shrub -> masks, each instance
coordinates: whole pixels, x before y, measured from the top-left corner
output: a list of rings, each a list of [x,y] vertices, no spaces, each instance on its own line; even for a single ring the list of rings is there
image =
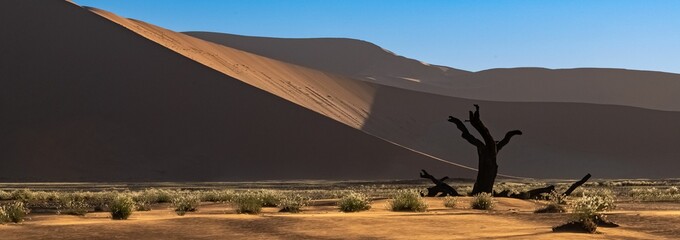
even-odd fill
[[[366,194],[355,192],[350,192],[344,196],[339,200],[338,204],[340,211],[345,212],[354,212],[367,210],[371,209],[370,200]]]
[[[262,206],[265,207],[277,207],[279,203],[283,196],[277,191],[271,190],[262,190],[258,192],[258,193],[262,202]]]
[[[200,203],[200,199],[197,193],[186,193],[175,196],[172,200],[171,203],[175,210],[178,215],[183,216],[187,212],[193,212],[197,210]]]
[[[233,201],[235,205],[237,213],[251,214],[255,214],[260,213],[263,205],[263,202],[261,194],[253,192],[245,192],[237,195]]]
[[[443,202],[444,206],[448,208],[454,208],[456,206],[457,202],[457,198],[455,197],[450,196],[446,196],[445,198],[444,196]]]
[[[19,201],[16,201],[0,206],[0,223],[11,222],[18,223],[23,221],[25,216],[31,211],[27,208],[26,208],[23,202]]]
[[[31,190],[25,189],[21,189],[19,190],[15,190],[11,192],[11,196],[10,199],[19,201],[24,202],[28,201],[33,200],[34,196],[34,194]]]
[[[546,199],[552,203],[557,204],[566,204],[566,197],[564,194],[560,193],[555,190],[553,190],[549,193],[545,194],[543,194]]]
[[[279,208],[281,208],[280,212],[287,212],[296,213],[300,212],[303,207],[307,206],[310,200],[309,198],[301,196],[302,195],[296,194],[291,194],[282,198],[279,202]]]
[[[637,201],[641,201],[670,202],[680,201],[680,191],[677,187],[673,186],[666,189],[660,189],[655,187],[649,188],[635,188],[630,190],[629,194],[633,200]]]
[[[95,212],[98,212],[105,211],[112,200],[114,198],[115,194],[114,192],[106,191],[102,192],[100,192],[90,193],[87,197],[87,203],[93,207]]]
[[[234,191],[228,190],[211,190],[209,191],[205,191],[200,193],[200,195],[201,201],[208,202],[218,202],[222,203],[225,202],[229,202],[233,200],[236,194],[235,195]]]
[[[112,219],[117,220],[123,220],[127,219],[131,215],[135,208],[135,203],[131,196],[127,194],[119,194],[113,198],[109,207],[111,214]]]
[[[60,209],[58,210],[58,214],[62,213],[72,215],[77,215],[84,216],[91,208],[91,206],[87,203],[86,203],[84,199],[72,198],[68,198],[68,197],[64,199],[63,199],[60,204]]]
[[[427,210],[428,206],[423,200],[419,193],[415,191],[411,190],[399,190],[393,198],[389,202],[389,208],[393,211],[404,211],[423,212]]]
[[[11,192],[7,192],[7,191],[0,190],[0,200],[10,200],[12,199],[12,195]]]
[[[545,206],[534,211],[534,213],[561,213],[566,212],[566,210],[562,205],[554,203],[549,203],[549,204]]]
[[[474,194],[471,204],[472,209],[488,210],[492,209],[494,204],[492,195],[489,193],[479,193],[475,195]]]
[[[609,196],[610,197],[604,196],[592,195],[590,196],[584,196],[580,198],[573,202],[573,212],[572,217],[576,220],[581,221],[586,219],[590,219],[592,220],[599,216],[602,211],[606,211],[614,208],[613,197]]]

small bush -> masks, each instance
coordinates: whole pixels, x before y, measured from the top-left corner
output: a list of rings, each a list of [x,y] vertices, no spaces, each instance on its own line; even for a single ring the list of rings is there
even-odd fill
[[[72,198],[67,198],[61,201],[60,208],[58,211],[58,214],[62,213],[72,215],[76,215],[83,216],[88,213],[91,208],[91,206],[87,203],[86,203],[84,199]]]
[[[217,202],[221,203],[228,202],[232,201],[236,195],[234,191],[228,190],[211,190],[209,191],[205,191],[200,193],[200,195],[201,201],[206,202]]]
[[[350,192],[344,196],[339,200],[338,204],[340,211],[345,212],[355,212],[367,210],[371,209],[370,200],[366,194],[355,192]]]
[[[566,197],[564,194],[560,193],[555,190],[553,190],[549,193],[545,194],[543,194],[545,198],[546,199],[552,203],[559,204],[566,204]]]
[[[262,206],[265,207],[277,207],[280,201],[283,197],[282,194],[277,191],[271,190],[262,190],[258,192],[258,193],[262,202]]]
[[[444,196],[443,202],[444,206],[448,208],[454,208],[457,204],[457,198],[455,197],[450,196],[446,196],[445,198]]]
[[[566,212],[566,209],[562,205],[554,203],[549,203],[549,204],[542,208],[540,208],[534,211],[534,213],[562,213]]]
[[[280,200],[279,204],[279,208],[281,208],[280,212],[287,212],[296,213],[300,212],[303,207],[307,206],[310,200],[310,199],[302,196],[298,194],[291,194],[289,195],[284,197]]]
[[[244,214],[256,214],[260,213],[263,205],[262,195],[258,193],[252,192],[246,192],[238,194],[234,199],[233,202],[235,205],[237,213]]]
[[[0,200],[10,200],[12,199],[12,195],[11,192],[7,192],[7,191],[0,190]]]
[[[475,195],[474,194],[471,204],[471,208],[475,209],[484,210],[489,210],[493,208],[494,202],[492,195],[489,193],[480,193]]]
[[[109,207],[111,214],[112,219],[117,220],[123,220],[127,219],[132,214],[136,207],[134,201],[130,195],[126,194],[121,194],[114,197]]]
[[[93,207],[95,212],[98,212],[105,211],[112,200],[114,198],[115,194],[114,192],[106,191],[102,192],[100,192],[90,193],[86,198],[87,203]]]
[[[171,202],[173,207],[175,211],[178,215],[183,216],[187,212],[193,212],[197,210],[200,203],[200,199],[198,194],[192,193],[187,193],[178,195],[173,198]]]
[[[419,212],[423,212],[427,210],[428,206],[424,201],[418,192],[411,190],[399,190],[395,196],[390,200],[389,204],[389,208],[393,211],[406,211]]]
[[[590,196],[584,196],[580,198],[573,202],[573,212],[572,217],[576,220],[581,221],[587,219],[593,220],[600,215],[600,212],[609,210],[614,208],[613,197],[600,196],[596,195]]]
[[[29,209],[25,207],[24,203],[20,201],[16,201],[0,206],[0,223],[11,222],[18,223],[23,221],[25,217],[30,211]]]

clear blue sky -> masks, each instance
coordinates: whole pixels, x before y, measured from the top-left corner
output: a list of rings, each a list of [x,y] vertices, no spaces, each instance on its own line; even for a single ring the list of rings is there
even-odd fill
[[[75,0],[78,4],[101,8],[126,17],[138,19],[176,31],[210,31],[245,35],[296,38],[339,37],[360,39],[372,42],[401,55],[431,63],[474,71],[503,67],[545,67],[550,68],[607,67],[662,71],[680,73],[680,1],[671,0],[663,1],[648,0],[632,1],[623,0],[503,1],[351,0],[104,0]]]

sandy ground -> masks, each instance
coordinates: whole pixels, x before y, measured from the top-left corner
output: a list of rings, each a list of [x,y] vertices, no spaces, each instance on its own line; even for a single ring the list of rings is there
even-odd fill
[[[623,225],[618,228],[598,228],[599,234],[553,233],[550,228],[563,222],[569,217],[564,214],[532,214],[541,203],[512,199],[499,199],[493,212],[468,209],[470,198],[459,198],[458,207],[454,209],[445,208],[440,199],[426,199],[431,209],[423,213],[391,212],[386,209],[386,200],[375,201],[370,211],[355,213],[342,213],[337,211],[331,201],[317,202],[300,214],[278,213],[275,208],[267,208],[259,215],[236,214],[233,208],[224,204],[203,204],[198,212],[178,216],[165,205],[155,206],[154,210],[146,212],[135,212],[128,221],[111,221],[107,213],[89,213],[85,217],[47,214],[32,214],[28,220],[21,224],[10,224],[0,226],[3,239],[662,239],[677,236],[676,229],[680,222],[680,210],[646,210],[638,206],[628,205],[622,210],[612,213],[610,218]],[[634,206],[641,210],[625,210]]]

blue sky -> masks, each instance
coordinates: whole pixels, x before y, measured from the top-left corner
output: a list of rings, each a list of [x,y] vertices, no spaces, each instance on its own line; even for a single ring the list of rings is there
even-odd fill
[[[585,0],[581,1],[516,0],[512,1],[361,0],[233,0],[74,0],[79,4],[104,9],[126,17],[138,19],[176,31],[211,31],[245,35],[296,38],[339,37],[360,39],[372,42],[398,54],[430,63],[476,71],[492,68],[523,67],[572,68],[579,67],[607,67],[662,71],[680,73],[680,1]]]

